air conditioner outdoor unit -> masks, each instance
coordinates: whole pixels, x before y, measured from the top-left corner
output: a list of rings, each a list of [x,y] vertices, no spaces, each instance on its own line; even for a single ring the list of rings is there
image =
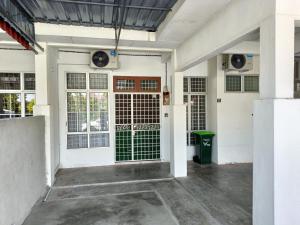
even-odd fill
[[[232,71],[241,71],[241,72],[253,70],[253,55],[249,54],[226,54],[228,55],[223,55],[223,65],[222,63],[223,70]]]
[[[114,50],[97,50],[91,52],[91,61],[90,66],[93,68],[112,69],[118,69],[119,67],[118,55],[116,51]]]

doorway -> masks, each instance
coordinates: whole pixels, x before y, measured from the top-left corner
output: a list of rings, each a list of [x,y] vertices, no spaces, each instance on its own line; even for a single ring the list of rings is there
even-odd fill
[[[116,161],[118,162],[123,161],[160,160],[161,155],[160,151],[161,117],[160,119],[161,109],[161,94],[156,91],[160,91],[158,79],[150,81],[152,88],[146,93],[130,93],[127,89],[126,93],[115,93],[115,102],[116,134],[115,143],[116,141]],[[140,81],[134,80],[134,86],[141,86],[141,88],[135,87],[135,91],[139,90],[143,92],[143,89],[148,89],[143,85],[145,78],[143,80],[139,79]],[[129,83],[123,79],[122,82],[114,82],[118,86],[114,88],[121,89],[121,84]],[[152,90],[152,93],[148,92]],[[147,78],[148,82],[149,78]]]

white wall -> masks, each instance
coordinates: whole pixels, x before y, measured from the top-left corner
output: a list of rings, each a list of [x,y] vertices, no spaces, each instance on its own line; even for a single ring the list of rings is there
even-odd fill
[[[35,64],[34,53],[30,51],[18,50],[0,50],[0,71],[5,72],[34,72],[35,68]]]
[[[208,130],[213,131],[216,135],[213,139],[212,161],[216,163],[218,162],[218,131],[217,102],[217,93],[218,95],[217,86],[217,61],[217,57],[215,57],[209,60],[208,61],[208,82],[207,80],[208,88],[207,86],[208,91],[207,104],[208,118],[208,122],[207,124]]]
[[[28,117],[26,118],[4,120],[0,120],[0,172],[0,225],[21,225],[35,203],[46,191],[45,157],[44,146],[44,117]]]
[[[59,52],[58,67],[60,102],[60,127],[61,135],[60,139],[61,147],[60,153],[61,167],[65,168],[72,167],[98,166],[105,165],[111,165],[115,163],[115,129],[114,106],[114,95],[112,89],[113,85],[112,83],[114,75],[119,76],[161,76],[162,80],[162,87],[163,89],[165,78],[165,64],[161,62],[161,57],[145,56],[136,56],[120,55],[120,69],[112,71],[91,69],[89,65],[90,63],[90,55],[86,53],[81,53]],[[109,72],[109,85],[110,135],[110,147],[106,148],[92,149],[66,150],[66,129],[65,92],[65,81],[64,77],[66,72],[96,72],[94,71]],[[170,144],[169,135],[170,117],[164,117],[164,113],[169,113],[169,108],[163,106],[161,114],[161,148],[162,160],[169,161]],[[88,52],[85,50],[81,50],[81,52]],[[138,53],[142,55],[146,53]]]
[[[60,145],[59,140],[60,136],[59,121],[59,103],[58,98],[59,100],[58,87],[58,67],[57,63],[58,55],[58,49],[54,48],[49,48],[48,51],[49,55],[47,59],[48,68],[48,83],[49,87],[48,92],[49,100],[49,104],[51,108],[51,129],[50,129],[52,133],[51,136],[51,162],[52,176],[56,176],[55,175],[59,167],[60,161]]]
[[[213,161],[218,164],[235,163],[244,163],[253,161],[253,132],[252,134],[253,129],[252,124],[253,120],[252,116],[253,112],[253,101],[259,98],[259,93],[235,93],[225,92],[225,73],[222,69],[222,57],[221,55],[216,58],[210,60],[209,85],[209,100],[210,98],[209,109],[210,115],[209,129],[216,132],[215,142],[213,149]],[[243,73],[244,74],[259,75],[259,57],[254,55],[254,70]],[[217,99],[221,99],[221,102],[217,103]],[[214,63],[216,67],[216,71],[213,67]]]

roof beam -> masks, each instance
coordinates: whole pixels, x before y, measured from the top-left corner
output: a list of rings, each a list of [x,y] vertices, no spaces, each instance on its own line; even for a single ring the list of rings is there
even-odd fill
[[[113,7],[119,7],[119,5],[117,4],[111,3],[95,2],[91,2],[76,0],[37,0],[40,1],[45,1],[50,3],[51,2],[69,3],[75,4],[92,5],[104,6]],[[140,6],[134,5],[125,5],[125,8],[140,9],[150,10],[167,11],[171,11],[171,8],[157,7]]]

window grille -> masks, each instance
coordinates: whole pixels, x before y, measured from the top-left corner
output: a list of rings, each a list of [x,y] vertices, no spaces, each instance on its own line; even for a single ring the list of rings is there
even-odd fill
[[[30,116],[34,115],[33,114],[33,107],[35,104],[35,73],[0,73],[0,119]]]
[[[184,91],[183,101],[187,108],[187,118],[186,116],[187,124],[187,145],[196,145],[196,136],[191,132],[198,130],[206,130],[206,100],[207,82],[205,77],[184,77],[183,87]]]
[[[235,75],[227,75],[226,78],[226,91],[229,92],[241,92],[242,88],[241,84],[242,84],[241,80],[241,76]]]
[[[114,88],[114,92],[161,92],[161,78],[159,77],[130,77],[120,76],[116,76],[113,78]]]
[[[109,147],[109,119],[108,96],[108,78],[107,74],[88,73],[69,73],[66,75],[67,85],[67,132],[68,130],[67,139],[67,148],[69,149],[92,148]]]
[[[241,75],[226,75],[225,78],[225,91],[228,92],[259,92],[259,76],[257,75],[243,75],[239,74]]]
[[[102,89],[107,90],[108,88],[108,76],[107,74],[103,74],[91,73],[89,76],[90,82],[89,80],[90,85],[90,89],[96,89],[100,90]]]
[[[33,73],[25,73],[24,76],[24,89],[27,90],[35,90],[35,74]]]
[[[257,76],[244,76],[244,91],[247,92],[259,92],[259,77]]]
[[[68,73],[67,76],[67,88],[70,89],[86,89],[86,74],[84,73]]]

